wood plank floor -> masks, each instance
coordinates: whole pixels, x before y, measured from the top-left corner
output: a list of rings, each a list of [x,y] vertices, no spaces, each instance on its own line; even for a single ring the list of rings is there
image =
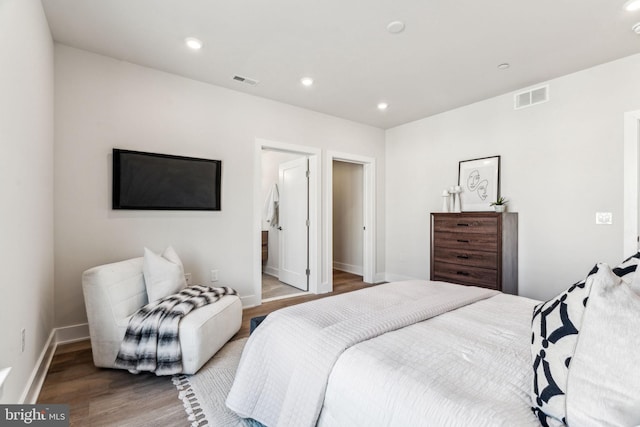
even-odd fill
[[[175,387],[172,383],[170,377],[159,377],[148,373],[133,375],[121,370],[103,369],[93,366],[90,341],[83,341],[58,347],[54,356],[37,403],[58,404],[70,404],[70,426],[151,426],[156,427],[173,426],[190,426]],[[281,308],[316,299],[360,289],[369,286],[362,282],[362,277],[334,270],[334,292],[330,294],[316,295],[307,295],[269,302],[257,307],[244,310],[242,328],[231,340],[248,337],[250,318],[264,315]]]

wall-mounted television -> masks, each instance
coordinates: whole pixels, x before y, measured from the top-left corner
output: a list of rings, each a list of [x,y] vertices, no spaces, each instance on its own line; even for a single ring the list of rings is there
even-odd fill
[[[221,170],[221,161],[117,149],[113,148],[113,178],[112,205],[113,209],[150,210],[220,210]]]

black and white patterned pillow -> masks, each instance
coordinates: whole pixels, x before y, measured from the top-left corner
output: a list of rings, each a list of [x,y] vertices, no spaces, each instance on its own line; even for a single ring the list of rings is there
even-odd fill
[[[566,412],[566,395],[569,365],[577,344],[578,336],[592,281],[590,279],[598,270],[598,264],[589,273],[586,279],[573,285],[564,292],[552,299],[538,305],[534,308],[532,320],[532,344],[531,349],[534,374],[534,382],[531,396],[533,404],[532,409],[543,426],[561,426],[565,424]]]
[[[612,269],[613,273],[622,279],[625,283],[630,284],[632,283],[637,267],[640,262],[640,251],[634,255],[630,257],[625,260],[619,265]]]

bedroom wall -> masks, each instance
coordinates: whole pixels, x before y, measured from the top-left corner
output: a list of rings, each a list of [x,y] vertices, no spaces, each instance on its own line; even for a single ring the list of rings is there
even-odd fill
[[[363,275],[363,194],[363,165],[338,161],[333,161],[333,266],[337,269],[359,275]]]
[[[56,129],[55,176],[55,270],[56,327],[87,322],[81,289],[81,273],[92,266],[142,255],[144,245],[158,252],[171,243],[182,258],[195,283],[207,283],[210,269],[219,269],[219,283],[235,287],[246,301],[252,301],[253,287],[252,278],[253,242],[253,162],[257,138],[375,157],[378,162],[378,182],[384,183],[384,134],[382,130],[199,82],[61,45],[55,44]],[[222,159],[222,212],[116,211],[110,209],[111,151],[114,147],[217,159]],[[381,183],[378,189],[378,271],[384,271],[384,187]]]
[[[53,328],[53,122],[54,118],[53,105],[54,90],[53,79],[53,44],[40,0],[5,0],[0,2],[0,136],[2,151],[0,158],[0,193],[3,199],[0,214],[0,300],[2,304],[0,311],[0,370],[6,367],[13,367],[0,395],[0,403],[19,403]],[[26,330],[25,351],[21,351],[21,328]]]
[[[405,277],[429,278],[429,213],[441,209],[441,191],[457,183],[458,161],[501,154],[501,194],[510,199],[509,210],[519,213],[519,278],[520,294],[539,299],[549,298],[581,279],[596,262],[618,263],[629,254],[622,254],[623,212],[623,113],[640,109],[640,55],[635,55],[550,81],[550,102],[519,110],[513,110],[513,92],[395,128],[386,131],[386,206],[387,280]],[[595,215],[597,211],[613,212],[613,225],[595,225]]]

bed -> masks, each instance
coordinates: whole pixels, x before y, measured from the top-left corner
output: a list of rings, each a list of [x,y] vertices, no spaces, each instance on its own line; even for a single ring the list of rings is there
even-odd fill
[[[548,386],[532,365],[532,340],[536,342],[535,330],[532,339],[532,312],[548,306],[537,301],[481,288],[439,282],[414,280],[380,285],[359,291],[289,307],[270,314],[247,342],[227,403],[228,407],[244,418],[250,418],[270,427],[295,426],[513,426],[563,425],[563,413],[549,419],[538,409],[532,412],[531,384],[539,380],[541,391],[549,391]],[[639,410],[630,411],[624,407],[622,421],[595,425],[636,425],[640,418]],[[632,372],[633,387],[633,392],[640,392],[640,376]],[[635,397],[627,405],[640,407]],[[546,410],[547,399],[538,406]],[[575,404],[583,404],[579,395]],[[564,409],[567,405],[564,400],[559,403]]]

